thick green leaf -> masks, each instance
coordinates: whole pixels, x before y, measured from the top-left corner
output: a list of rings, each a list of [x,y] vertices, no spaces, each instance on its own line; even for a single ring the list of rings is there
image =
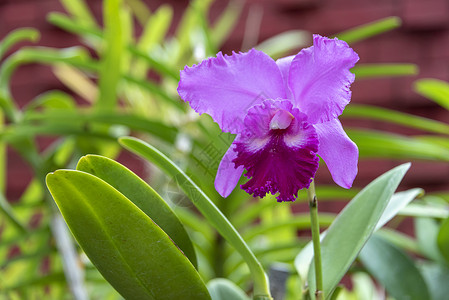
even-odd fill
[[[193,266],[164,232],[146,215],[124,196],[104,181],[90,174],[78,171],[66,170],[59,170],[47,176],[47,185],[72,232],[83,249],[94,264],[108,281],[127,299],[210,299],[207,289]]]
[[[422,79],[415,81],[414,86],[415,91],[423,96],[428,98],[443,107],[449,110],[449,84],[444,81],[436,79]]]
[[[348,43],[353,43],[364,40],[366,39],[394,29],[401,25],[401,19],[397,17],[389,17],[359,26],[338,34],[337,35],[338,38],[347,42]]]
[[[207,286],[212,299],[213,300],[249,300],[246,294],[233,282],[223,278],[218,278],[212,280],[208,282]]]
[[[373,235],[361,252],[359,257],[363,264],[379,283],[383,285],[389,294],[396,299],[419,300],[430,299],[428,288],[421,274],[415,265],[413,260],[402,251],[381,238]]]
[[[449,264],[449,218],[447,218],[442,224],[439,231],[437,238],[437,243],[441,253]]]
[[[157,224],[173,241],[183,252],[189,259],[196,268],[197,262],[195,252],[190,239],[182,224],[168,205],[151,187],[130,170],[117,162],[106,157],[94,155],[87,155],[80,159],[77,166],[77,170],[89,173],[103,180],[112,186],[130,200]]]
[[[321,243],[322,251],[323,281],[323,289],[326,299],[330,297],[333,291],[357,256],[373,232],[394,192],[405,174],[411,165],[408,163],[397,167],[380,176],[363,189],[341,212],[329,228]],[[310,291],[315,291],[315,271],[313,261],[308,275]]]

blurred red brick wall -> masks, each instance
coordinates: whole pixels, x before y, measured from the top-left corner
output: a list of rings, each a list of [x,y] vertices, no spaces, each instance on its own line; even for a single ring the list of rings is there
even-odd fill
[[[403,26],[396,30],[353,45],[363,63],[388,62],[415,62],[420,68],[420,76],[410,77],[368,80],[357,81],[353,86],[353,102],[358,103],[379,105],[443,121],[449,123],[449,114],[428,100],[412,92],[412,81],[422,77],[430,77],[449,81],[449,1],[445,0],[290,0],[263,1],[248,0],[245,5],[243,13],[232,35],[223,48],[224,53],[241,48],[247,16],[252,14],[260,18],[259,42],[283,31],[294,29],[301,29],[324,35],[331,35],[352,27],[390,16],[400,16],[403,21]],[[13,29],[23,27],[35,27],[41,31],[41,39],[37,45],[56,47],[67,47],[79,44],[76,37],[57,28],[46,22],[46,14],[52,11],[64,11],[58,0],[0,0],[0,39]],[[63,86],[54,76],[48,67],[33,64],[20,67],[13,77],[12,84],[12,91],[19,104],[23,105],[40,93],[53,89],[65,90]],[[432,190],[449,190],[449,164],[440,162],[415,162],[405,181],[407,187],[419,186]],[[8,194],[13,198],[19,195],[32,176],[26,166],[15,153],[9,150],[8,169]],[[365,184],[383,172],[398,164],[398,161],[361,161],[359,166],[360,172],[355,185]],[[150,8],[154,9],[163,3],[170,3],[175,8],[175,21],[179,19],[188,2],[184,0],[156,1],[146,0]],[[375,122],[365,122],[362,124],[378,129],[410,133],[408,130]],[[228,1],[216,1],[212,7],[211,16],[212,20],[226,5]],[[87,1],[99,20],[101,19],[101,0]],[[318,180],[322,182],[331,183],[326,168],[320,168]],[[127,158],[127,166],[141,171],[137,161]]]

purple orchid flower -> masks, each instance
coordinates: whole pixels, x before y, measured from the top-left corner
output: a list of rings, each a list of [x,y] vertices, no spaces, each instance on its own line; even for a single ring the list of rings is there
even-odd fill
[[[236,138],[220,162],[215,181],[216,190],[224,197],[228,196],[236,186],[244,170],[248,181],[240,187],[253,196],[265,197],[266,193],[277,194],[278,201],[295,201],[300,188],[308,188],[318,168],[319,160],[318,155],[325,161],[334,181],[343,188],[350,188],[357,173],[358,149],[345,133],[338,118],[351,98],[350,86],[356,76],[349,71],[360,58],[344,41],[313,35],[313,46],[302,50],[295,56],[286,57],[275,61],[263,52],[253,49],[246,53],[234,53],[230,56],[219,53],[214,57],[181,71],[181,78],[178,88],[178,93],[184,101],[188,101],[196,112],[209,114],[223,131],[236,134]]]

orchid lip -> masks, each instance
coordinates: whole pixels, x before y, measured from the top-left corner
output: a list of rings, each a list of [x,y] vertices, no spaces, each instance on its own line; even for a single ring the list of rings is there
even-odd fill
[[[285,110],[278,110],[272,118],[270,122],[270,129],[272,130],[285,129],[289,127],[294,118],[294,116],[289,112]]]

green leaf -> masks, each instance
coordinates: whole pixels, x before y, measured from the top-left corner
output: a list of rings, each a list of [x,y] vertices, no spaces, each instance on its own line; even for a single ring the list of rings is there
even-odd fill
[[[26,233],[27,231],[26,227],[20,222],[6,198],[4,197],[2,193],[0,193],[0,213],[9,220],[12,225],[22,233]]]
[[[380,176],[363,189],[355,198],[351,200],[338,216],[329,228],[321,243],[322,254],[323,278],[323,290],[326,297],[329,298],[334,290],[365,244],[373,232],[394,192],[410,166],[410,162],[397,167]],[[315,291],[315,275],[314,264],[312,261],[308,276],[310,291]]]
[[[155,164],[167,174],[173,178],[179,185],[192,202],[211,224],[241,255],[247,264],[253,276],[254,284],[254,292],[256,296],[269,295],[267,278],[262,266],[241,236],[229,221],[204,192],[200,187],[166,156],[152,146],[138,139],[131,137],[124,137],[119,139],[119,143],[127,149],[141,156]]]
[[[430,203],[422,204],[413,204],[413,203],[403,208],[399,213],[399,215],[405,216],[418,217],[426,217],[440,219],[444,219],[448,217],[449,217],[449,212],[447,208],[436,205]]]
[[[449,110],[449,84],[444,81],[436,79],[422,79],[415,81],[414,86],[415,91],[425,97],[435,102],[441,106]]]
[[[196,255],[189,237],[183,226],[175,214],[163,199],[146,183],[135,174],[125,167],[117,162],[106,157],[95,155],[87,155],[80,159],[77,166],[77,170],[91,174],[103,180],[112,186],[130,200],[158,225],[173,241],[183,252],[189,259],[196,268],[197,266]]]
[[[162,43],[166,35],[171,23],[173,16],[173,9],[170,5],[164,4],[159,6],[157,10],[147,20],[141,36],[137,45],[137,48],[142,51],[146,52],[152,49],[154,46]]]
[[[376,230],[381,228],[395,216],[405,207],[412,201],[416,198],[424,195],[424,190],[419,188],[414,188],[416,189],[412,189],[405,191],[396,193],[392,196],[376,226]]]
[[[275,58],[281,57],[295,49],[299,49],[304,47],[311,42],[309,33],[305,31],[299,30],[290,30],[292,31],[287,31],[270,38],[264,41],[255,47],[257,49],[264,52],[269,55]]]
[[[449,218],[447,218],[442,224],[439,231],[437,238],[437,243],[441,253],[449,264]]]
[[[231,281],[223,278],[217,278],[208,282],[207,286],[212,299],[213,300],[249,300],[246,294],[235,284]]]
[[[50,12],[47,16],[47,21],[55,26],[60,28],[65,31],[79,35],[87,41],[89,45],[95,49],[99,48],[102,40],[102,31],[98,28],[89,26],[88,24],[81,23],[74,20],[70,18],[66,15],[61,13],[55,12]]]
[[[98,27],[95,20],[88,7],[84,0],[61,0],[61,2],[66,10],[76,18],[77,22],[78,22],[86,26],[87,26],[94,27],[92,28]]]
[[[77,240],[90,259],[106,279],[127,299],[210,299],[207,289],[193,266],[164,232],[146,215],[124,196],[104,181],[90,174],[78,171],[66,170],[59,170],[47,176],[47,185],[68,225]]]
[[[39,95],[26,105],[27,106],[23,109],[27,111],[35,110],[39,108],[48,109],[59,109],[57,110],[64,109],[71,110],[76,108],[76,102],[72,96],[64,92],[57,90],[51,90],[53,91],[48,91]]]
[[[418,196],[422,194],[423,190],[418,188],[407,191],[396,193],[392,196],[388,204],[378,222],[376,225],[375,230],[377,230],[381,228],[405,207]],[[313,246],[311,240],[301,251],[297,256],[294,263],[297,271],[301,278],[304,280],[306,279],[309,271],[310,262],[312,261],[313,257]],[[320,236],[321,241],[327,233],[325,230]],[[397,235],[395,235],[394,238],[398,239]],[[317,188],[317,195],[319,191]],[[405,242],[409,242],[408,240]]]
[[[374,64],[359,64],[350,70],[355,74],[357,79],[375,78],[382,77],[410,76],[418,74],[418,69],[417,65],[408,63],[391,63],[381,64],[378,63]]]
[[[400,27],[401,23],[401,19],[397,17],[389,17],[359,26],[343,32],[336,35],[339,39],[346,41],[348,43],[355,43],[383,33],[394,29]]]
[[[106,108],[110,109],[114,107],[117,101],[117,86],[120,78],[122,59],[124,56],[125,42],[125,38],[123,35],[123,29],[124,15],[120,13],[122,8],[123,9],[121,0],[105,0],[103,5],[105,29],[104,30],[104,52],[101,59],[101,67],[99,73],[99,98],[96,104],[100,110]]]
[[[426,257],[432,260],[436,261],[440,261],[444,262],[437,245],[437,235],[438,237],[440,227],[437,221],[431,218],[418,217],[420,218],[414,218],[414,224],[415,234],[418,244],[420,252]]]
[[[445,134],[449,134],[449,125],[438,121],[392,110],[375,106],[367,105],[356,105],[352,104],[346,108],[342,116],[345,117],[367,119],[369,119],[390,122],[391,123],[405,126],[431,132]]]
[[[229,36],[237,23],[238,20],[241,15],[244,5],[244,1],[234,0],[228,3],[226,7],[222,13],[215,22],[213,27],[211,31],[211,36],[216,47],[219,49]]]
[[[138,22],[143,26],[146,24],[151,15],[150,9],[148,8],[146,3],[141,0],[126,0],[126,3],[130,8],[132,12],[135,16]]]
[[[374,282],[368,274],[361,272],[360,272],[353,274],[351,277],[353,286],[353,290],[356,296],[356,299],[381,299],[381,297]]]
[[[447,284],[449,281],[449,270],[447,266],[430,263],[426,263],[418,266],[425,281],[426,281],[431,297],[430,299],[435,300],[445,299],[449,294],[449,285]]]
[[[27,40],[34,42],[35,42],[40,38],[40,34],[39,31],[33,28],[22,28],[11,31],[4,39],[0,41],[0,59],[2,59],[4,54],[17,43]]]
[[[6,59],[3,62],[0,69],[0,105],[4,110],[7,118],[12,121],[18,121],[20,113],[11,95],[9,87],[9,81],[15,69],[22,64],[33,62],[36,62],[50,64],[54,64],[62,62],[93,69],[97,68],[97,65],[88,60],[88,53],[85,49],[78,47],[74,47],[63,49],[57,49],[42,47],[38,47],[34,48],[30,47],[26,47],[17,51]]]
[[[372,130],[347,130],[349,137],[358,145],[361,157],[383,157],[403,159],[417,159],[438,160],[449,161],[449,149],[439,145],[439,144],[414,138]]]
[[[402,251],[376,235],[373,235],[361,252],[359,257],[363,264],[378,282],[383,285],[389,294],[396,299],[420,300],[425,299],[430,299],[428,288],[421,274],[411,258]]]
[[[160,99],[171,105],[173,107],[181,111],[185,111],[185,107],[186,107],[179,99],[170,95],[156,83],[153,83],[145,79],[146,80],[136,78],[128,75],[124,75],[123,78],[124,79],[128,82],[133,83],[147,90],[151,93],[155,95]]]
[[[172,144],[175,141],[178,130],[174,127],[167,126],[160,122],[151,120],[135,114],[125,114],[117,112],[112,112],[102,111],[96,112],[79,110],[77,111],[49,111],[25,115],[24,126],[29,125],[36,126],[36,122],[38,121],[44,124],[61,126],[67,123],[80,126],[82,128],[89,128],[89,124],[93,122],[102,124],[113,125],[121,125],[131,128],[129,129],[145,132],[158,137],[162,140]],[[17,125],[16,130],[21,126]]]

